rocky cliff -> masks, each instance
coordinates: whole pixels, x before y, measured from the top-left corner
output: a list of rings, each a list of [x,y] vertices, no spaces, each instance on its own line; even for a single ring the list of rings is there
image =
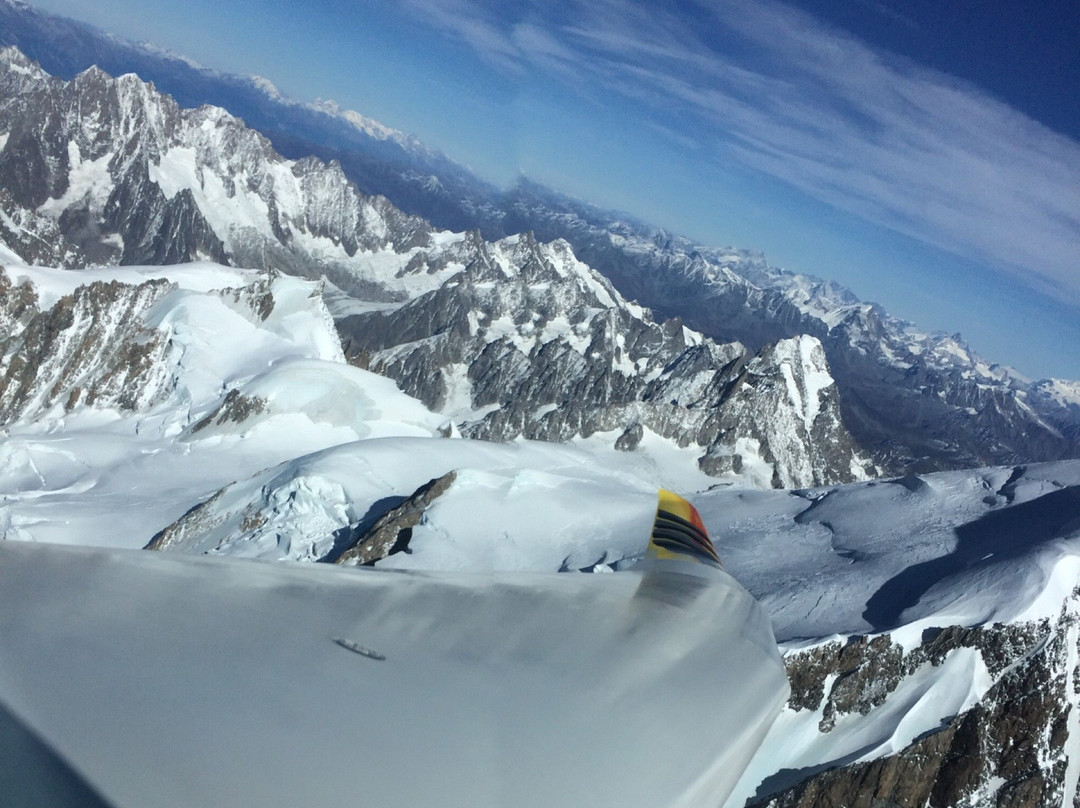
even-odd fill
[[[392,377],[409,393],[456,420],[464,435],[501,441],[521,436],[558,441],[601,434],[632,452],[647,430],[681,447],[700,447],[701,468],[709,474],[743,474],[766,486],[807,486],[854,480],[874,472],[841,422],[838,393],[819,345],[803,338],[753,354],[737,344],[719,344],[683,327],[679,319],[657,323],[645,309],[624,299],[609,282],[578,260],[566,242],[539,243],[529,234],[491,244],[474,233],[441,233],[393,208],[385,199],[366,197],[347,181],[339,165],[283,159],[264,138],[216,107],[185,110],[131,74],[114,79],[94,67],[65,82],[48,76],[14,48],[0,52],[1,180],[8,192],[9,249],[16,252],[42,233],[58,233],[65,265],[87,261],[168,264],[202,258],[241,265],[268,266],[332,281],[340,330],[356,363]]]
[[[875,470],[859,453],[839,415],[839,398],[820,345],[814,338],[791,339],[752,354],[738,343],[719,344],[684,327],[677,319],[658,324],[647,310],[628,302],[601,276],[576,259],[566,242],[541,244],[527,234],[490,244],[475,236],[455,247],[454,257],[464,268],[438,288],[395,308],[360,313],[339,319],[347,353],[363,366],[396,379],[403,390],[453,418],[464,436],[506,441],[518,437],[558,441],[607,433],[618,447],[632,452],[646,429],[683,447],[700,447],[699,467],[713,475],[739,474],[778,488],[862,479]],[[448,263],[429,252],[407,269],[418,274]]]
[[[37,294],[27,282],[13,287],[10,279],[0,269],[0,424],[35,417],[57,407],[66,412],[80,405],[143,409],[160,399],[169,388],[167,371],[169,345],[162,335],[144,327],[141,316],[173,288],[167,281],[152,281],[136,286],[98,281],[79,288],[43,311],[38,308]]]
[[[762,785],[753,806],[783,808],[900,806],[942,808],[963,805],[1020,808],[1071,808],[1080,803],[1080,719],[1080,587],[1065,601],[1057,618],[1034,622],[927,630],[923,643],[908,651],[885,635],[855,637],[788,654],[786,662],[793,689],[788,710],[819,715],[818,731],[826,737],[854,717],[867,715],[918,677],[966,654],[976,660],[984,681],[958,714],[943,716],[940,725],[917,737],[909,746],[852,763],[840,760],[818,772],[780,771]]]

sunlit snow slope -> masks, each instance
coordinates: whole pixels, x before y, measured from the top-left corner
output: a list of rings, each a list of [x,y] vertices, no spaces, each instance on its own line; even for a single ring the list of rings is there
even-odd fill
[[[433,778],[448,756],[453,770],[476,771],[467,800],[507,803],[503,772],[535,753],[527,775],[565,784],[569,774],[612,796],[645,770],[645,748],[663,770],[633,793],[719,805],[722,790],[701,758],[690,758],[707,789],[665,759],[701,744],[716,761],[715,732],[749,756],[754,744],[728,731],[729,673],[718,656],[734,628],[721,612],[697,613],[676,586],[661,614],[691,608],[657,639],[637,623],[618,622],[640,604],[635,572],[662,485],[688,493],[700,510],[728,571],[758,599],[782,640],[793,696],[727,803],[805,807],[806,782],[831,769],[840,805],[868,779],[894,781],[859,767],[916,766],[942,805],[990,803],[1003,788],[1040,788],[1048,805],[1070,805],[1080,770],[1080,705],[1076,704],[1080,602],[1074,594],[1080,567],[1080,462],[1019,466],[789,491],[722,486],[697,471],[677,447],[644,429],[637,451],[618,452],[606,435],[569,444],[463,441],[451,425],[386,379],[347,365],[318,283],[208,264],[69,272],[10,264],[1,274],[0,437],[0,537],[39,545],[0,544],[1,701],[119,803],[140,781],[92,730],[98,717],[148,716],[123,728],[140,735],[139,750],[187,763],[217,789],[264,751],[275,772],[253,779],[282,789],[343,787],[333,760],[351,781],[391,790],[389,760]],[[530,665],[548,676],[523,721],[544,713],[554,720],[509,762],[498,756],[526,742],[494,719],[536,683]],[[412,732],[463,726],[462,700],[480,704],[476,742],[443,750],[407,744]],[[426,647],[449,673],[441,691],[419,660],[402,682],[421,696],[406,699],[383,673],[414,652],[390,640]],[[184,558],[200,555],[374,564],[378,569],[342,571]],[[942,762],[974,737],[984,751],[979,776],[959,784]],[[409,592],[428,582],[436,602],[381,599],[388,581]],[[713,672],[677,697],[660,682],[681,681],[684,664]],[[764,673],[767,695],[735,695],[764,710],[784,687]],[[574,691],[573,678],[596,682],[606,658],[608,683]],[[600,757],[569,755],[580,734]],[[306,723],[333,709],[325,736]],[[333,644],[335,636],[374,651],[371,657]],[[89,546],[135,549],[149,545],[162,553],[104,552]],[[588,715],[605,726],[603,739],[581,727]],[[577,769],[542,765],[566,752]],[[348,679],[356,665],[375,667],[370,679]],[[393,781],[405,796],[416,796],[409,776]],[[200,737],[216,709],[222,725]],[[649,663],[623,664],[631,651]],[[487,606],[505,596],[508,612]]]

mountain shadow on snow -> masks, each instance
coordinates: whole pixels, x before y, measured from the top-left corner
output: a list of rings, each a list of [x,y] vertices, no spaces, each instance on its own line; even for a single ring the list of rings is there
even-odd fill
[[[1074,485],[1041,496],[1033,500],[992,512],[955,529],[957,543],[953,552],[945,556],[910,566],[883,584],[868,600],[862,617],[872,625],[876,633],[900,626],[902,612],[916,604],[933,585],[958,573],[1026,555],[1039,546],[1066,536],[1080,527],[1080,486]]]

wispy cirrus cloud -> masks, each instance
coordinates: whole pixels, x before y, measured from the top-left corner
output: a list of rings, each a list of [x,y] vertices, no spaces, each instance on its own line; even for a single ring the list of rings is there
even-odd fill
[[[561,3],[520,3],[509,14],[505,4],[463,0],[409,0],[426,21],[468,44],[479,56],[518,80],[539,75],[617,95],[663,117],[683,141],[689,137],[720,162],[734,161],[777,178],[823,202],[948,251],[988,261],[1029,285],[1075,306],[1080,293],[1080,143],[1053,132],[973,86],[870,47],[793,8],[765,0],[729,0],[672,6],[624,0],[567,0]]]

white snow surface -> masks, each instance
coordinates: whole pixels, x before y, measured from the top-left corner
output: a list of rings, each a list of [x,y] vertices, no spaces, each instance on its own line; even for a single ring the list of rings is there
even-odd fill
[[[4,267],[15,285],[26,281],[32,284],[39,298],[39,308],[50,309],[60,298],[71,294],[79,287],[98,281],[106,282],[116,280],[133,285],[156,279],[165,279],[177,285],[178,289],[202,293],[228,288],[239,288],[258,280],[259,273],[209,262],[200,262],[163,266],[94,267],[76,270],[71,270],[37,266],[27,266],[17,259]]]
[[[1049,379],[1038,383],[1035,388],[1037,393],[1049,397],[1062,407],[1080,407],[1080,382],[1068,381],[1057,379]]]
[[[721,714],[731,699],[724,673],[712,690],[678,692],[685,673],[725,662],[723,642],[707,643],[681,623],[713,620],[702,613],[664,623],[672,633],[641,635],[621,621],[641,579],[630,575],[553,575],[599,564],[621,569],[643,552],[660,485],[682,491],[698,507],[729,573],[758,599],[784,649],[862,633],[884,633],[911,649],[929,627],[1054,618],[1080,574],[1080,461],[945,473],[801,491],[765,491],[723,484],[687,469],[682,450],[647,431],[639,452],[616,453],[605,434],[567,446],[521,441],[505,445],[441,437],[445,422],[385,379],[346,365],[317,283],[202,264],[177,267],[62,270],[8,265],[9,276],[33,283],[45,307],[92,279],[137,283],[162,276],[177,286],[144,314],[146,327],[166,332],[174,347],[173,397],[141,411],[81,407],[7,425],[0,434],[0,538],[84,548],[0,546],[0,628],[6,653],[0,659],[0,695],[14,711],[100,774],[95,781],[123,804],[170,804],[145,797],[154,765],[119,764],[121,752],[171,760],[145,733],[169,727],[171,749],[190,750],[203,785],[248,781],[290,804],[321,804],[363,760],[376,789],[408,795],[451,770],[467,804],[500,804],[503,773],[533,749],[498,722],[524,693],[528,721],[556,708],[573,717],[529,735],[547,761],[571,759],[564,770],[534,765],[553,784],[569,776],[604,788],[593,801],[632,805],[719,805],[718,771],[694,757],[701,782],[667,767],[700,734],[672,735],[679,713],[705,734],[730,727],[692,723]],[[893,751],[977,700],[991,683],[979,658],[957,651],[938,669],[916,674],[869,715],[842,719],[827,737],[816,731],[818,717],[784,713],[729,803],[738,806],[766,775],[844,758],[867,759]],[[426,482],[452,471],[458,476],[413,530],[409,550],[379,562],[375,574],[182,557],[204,553],[283,561],[321,559],[344,530],[367,524]],[[165,554],[94,550],[88,546],[135,549],[202,502],[204,521]],[[139,743],[103,742],[96,720],[117,714],[155,717],[146,726],[125,722]],[[646,659],[625,682],[599,676],[626,641]],[[423,775],[378,780],[406,736],[421,739],[403,753]],[[275,304],[264,320],[238,291],[262,283]],[[230,390],[259,405],[235,418],[214,418]],[[331,643],[339,635],[386,655],[384,662],[353,654]],[[448,751],[435,743],[449,725],[477,740]],[[450,677],[432,688],[433,668],[415,660],[426,646]],[[180,764],[164,774],[163,793],[180,800]],[[200,743],[199,724],[220,709],[228,716]],[[510,610],[495,615],[485,603],[509,591]],[[536,783],[537,805],[558,805],[547,784]],[[803,394],[808,418],[820,388],[810,379]],[[651,769],[632,739],[650,738]],[[777,686],[746,702],[773,705]],[[420,701],[398,695],[397,681],[421,694]],[[439,596],[385,594],[427,588]],[[608,758],[575,756],[588,745]]]
[[[1080,553],[1080,460],[1022,467],[950,472],[796,492],[717,489],[692,496],[726,565],[761,601],[771,616],[779,641],[793,645],[838,635],[892,631],[894,640],[914,646],[924,627],[1055,617],[1061,605],[1057,582]]]
[[[112,185],[112,180],[109,174],[109,164],[113,158],[113,154],[105,154],[95,160],[84,160],[76,142],[72,140],[68,144],[68,151],[71,168],[69,175],[67,188],[62,197],[48,199],[39,209],[40,213],[58,218],[68,207],[85,200],[90,211],[95,214],[100,214],[107,202]]]
[[[398,437],[351,442],[292,460],[226,487],[205,510],[211,528],[170,548],[189,552],[254,557],[270,560],[314,560],[333,549],[334,533],[389,508],[383,504],[408,495],[430,480],[455,470],[459,477],[414,530],[410,554],[394,555],[378,565],[393,568],[487,571],[502,570],[557,571],[564,564],[575,570],[608,555],[611,560],[642,554],[656,509],[656,487],[632,474],[604,468],[589,453],[562,446],[528,441],[506,445],[477,441]]]

